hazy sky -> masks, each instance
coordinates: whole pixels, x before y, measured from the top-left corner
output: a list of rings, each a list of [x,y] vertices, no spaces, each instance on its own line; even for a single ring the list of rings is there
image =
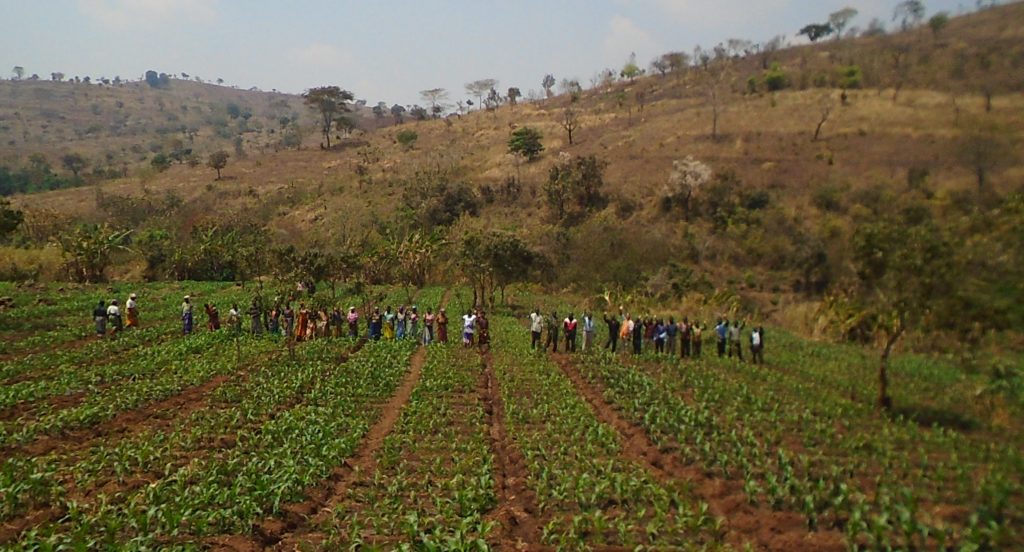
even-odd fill
[[[452,91],[452,100],[465,98],[464,83],[481,78],[499,78],[501,91],[516,85],[524,92],[539,88],[544,73],[579,79],[586,87],[592,75],[609,66],[618,70],[634,51],[643,67],[656,56],[670,50],[691,51],[696,44],[709,46],[732,37],[761,41],[781,33],[792,39],[800,27],[809,22],[826,20],[829,13],[849,4],[862,12],[853,25],[864,26],[875,15],[889,23],[895,0],[521,0],[517,1],[405,0],[0,0],[0,73],[7,75],[16,64],[47,79],[54,70],[73,76],[138,78],[148,69],[171,73],[185,72],[209,80],[223,78],[229,84],[298,93],[313,86],[335,84],[353,91],[358,99],[405,103],[420,102],[419,90],[441,86]],[[955,14],[973,0],[925,0],[929,13],[945,10]]]

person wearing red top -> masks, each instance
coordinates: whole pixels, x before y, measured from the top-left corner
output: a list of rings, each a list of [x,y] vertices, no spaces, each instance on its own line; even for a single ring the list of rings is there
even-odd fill
[[[567,318],[563,322],[563,327],[566,343],[566,351],[573,354],[576,350],[576,345],[577,325],[578,321],[574,317],[574,315],[570,313]]]

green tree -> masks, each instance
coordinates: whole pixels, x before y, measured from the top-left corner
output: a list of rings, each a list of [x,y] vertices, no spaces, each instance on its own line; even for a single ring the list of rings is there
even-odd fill
[[[331,136],[333,128],[339,118],[351,110],[347,103],[354,99],[352,92],[344,90],[337,86],[325,86],[307,90],[303,95],[304,103],[309,107],[316,110],[319,114],[321,119],[321,130],[326,142],[326,148],[331,149]]]
[[[829,24],[834,30],[836,40],[840,39],[844,30],[848,25],[851,20],[857,16],[859,12],[854,8],[848,6],[830,14],[829,19]]]
[[[128,246],[131,230],[116,230],[106,225],[87,224],[79,226],[73,230],[60,234],[58,239],[64,258],[64,270],[73,281],[85,283],[94,283],[104,281],[106,268],[110,265],[111,256],[118,251],[132,251]]]
[[[773,63],[770,69],[763,74],[763,79],[766,89],[773,92],[785,89],[788,84],[788,79],[786,74],[779,65],[778,63]]]
[[[524,156],[527,160],[532,161],[536,159],[544,149],[542,142],[543,135],[537,130],[530,127],[521,127],[513,131],[508,142],[508,149],[510,153],[517,154]]]
[[[495,230],[466,232],[458,245],[458,253],[455,258],[458,268],[473,289],[473,304],[487,303],[493,308],[495,301],[495,291],[499,289],[504,303],[504,290],[507,285],[528,279],[530,273],[539,263],[540,258],[523,240],[511,233]]]
[[[574,141],[573,135],[575,131],[579,129],[580,125],[578,112],[570,106],[567,106],[563,111],[561,119],[559,122],[560,126],[566,131],[569,145],[573,145]]]
[[[881,348],[878,375],[878,406],[887,409],[893,407],[889,389],[889,361],[894,347],[907,331],[914,329],[924,333],[943,327],[945,322],[937,305],[948,299],[949,291],[956,288],[958,279],[953,260],[953,247],[925,210],[911,208],[901,213],[883,218],[860,227],[853,236],[852,257],[855,272],[853,278],[825,303],[841,328],[846,334],[875,339]]]
[[[937,38],[941,31],[945,29],[949,22],[950,18],[948,12],[942,11],[944,12],[939,12],[932,16],[928,21],[928,25],[932,32],[933,36]]]
[[[621,70],[620,75],[631,83],[638,77],[642,75],[645,72],[639,66],[636,61],[636,56],[633,52],[630,57]]]
[[[430,112],[436,119],[443,111],[444,107],[442,103],[448,99],[449,95],[448,91],[443,88],[436,88],[432,89],[424,90],[420,92],[421,98],[431,106]]]
[[[216,170],[217,174],[216,180],[221,180],[221,170],[226,167],[229,155],[225,150],[219,150],[210,154],[207,161],[207,166]]]
[[[151,160],[151,166],[155,168],[158,172],[162,172],[168,169],[171,165],[172,160],[167,154],[163,153],[157,153]]]
[[[552,89],[556,84],[556,80],[554,76],[550,74],[546,74],[542,80],[542,87],[544,90],[547,98],[551,98],[553,95]]]
[[[835,31],[829,23],[819,24],[813,23],[805,26],[798,31],[798,36],[805,35],[812,43],[833,33]]]
[[[84,156],[76,152],[72,152],[62,156],[61,161],[66,170],[71,171],[75,177],[78,177],[80,171],[84,170],[88,163]]]
[[[603,193],[603,171],[606,164],[595,156],[575,157],[562,153],[558,162],[549,170],[549,177],[544,186],[545,197],[554,219],[561,224],[568,226],[580,221],[591,212],[604,208],[607,204],[607,198]]]
[[[9,235],[11,235],[24,220],[24,216],[22,211],[14,209],[11,205],[10,201],[6,198],[0,198],[0,240],[6,240]]]

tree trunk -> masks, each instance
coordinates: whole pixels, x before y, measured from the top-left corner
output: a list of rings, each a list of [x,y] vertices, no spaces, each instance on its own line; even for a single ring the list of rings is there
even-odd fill
[[[718,136],[717,127],[718,129],[718,120],[719,114],[717,104],[713,108],[713,121],[712,136],[713,140],[717,140]]]
[[[986,180],[985,168],[979,163],[976,167],[976,174],[978,189],[979,193],[983,191],[985,187],[985,178]]]
[[[888,336],[880,359],[879,374],[878,407],[885,410],[890,410],[892,407],[892,400],[888,388],[888,371],[889,361],[892,350],[904,331],[905,327],[901,316],[897,329]]]

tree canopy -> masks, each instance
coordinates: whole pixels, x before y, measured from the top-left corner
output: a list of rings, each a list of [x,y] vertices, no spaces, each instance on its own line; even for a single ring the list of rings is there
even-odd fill
[[[326,148],[331,148],[331,136],[333,127],[344,114],[351,110],[347,103],[354,99],[353,93],[336,86],[325,86],[311,89],[302,95],[306,105],[318,111],[321,117],[321,130],[326,142]]]

